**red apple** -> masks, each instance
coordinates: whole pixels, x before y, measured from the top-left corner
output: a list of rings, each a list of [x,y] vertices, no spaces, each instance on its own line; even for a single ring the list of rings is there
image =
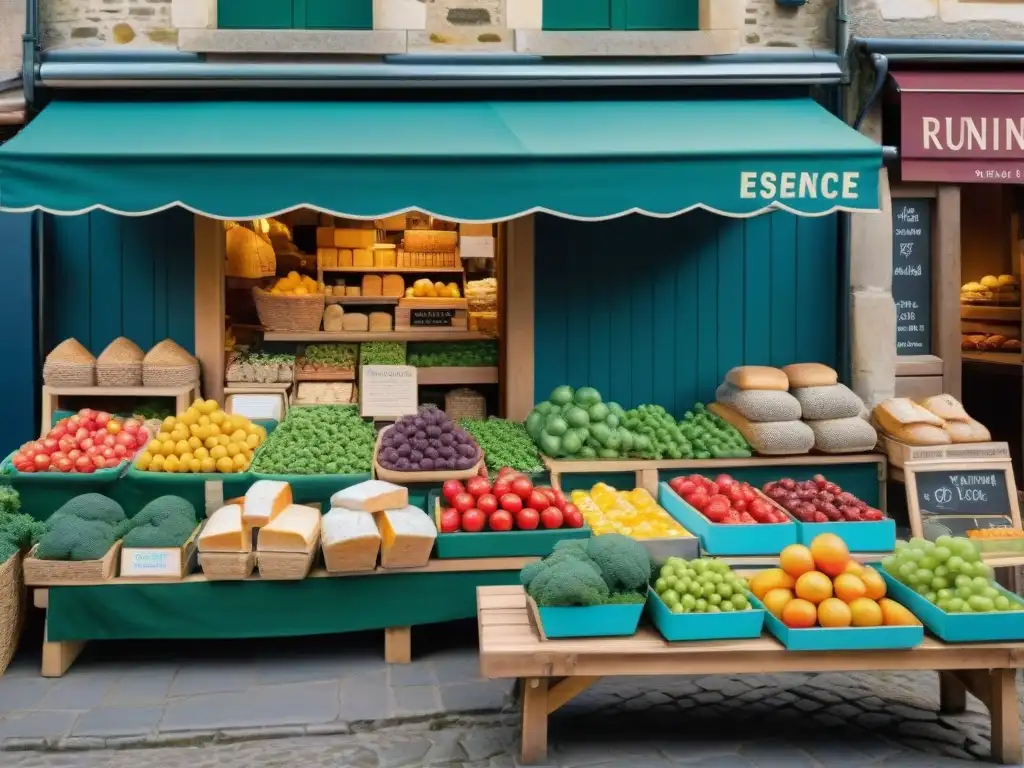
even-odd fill
[[[541,510],[545,509],[554,503],[544,492],[539,489],[534,489],[527,498],[523,499],[524,507],[532,508],[536,510]]]
[[[50,468],[51,462],[50,456],[44,453],[37,453],[33,460],[34,466],[36,471],[45,471]]]
[[[547,529],[556,529],[562,527],[564,519],[562,512],[552,505],[542,511],[540,515],[542,526]]]
[[[523,502],[520,496],[514,493],[503,494],[499,499],[500,508],[513,514],[518,513],[523,507]]]
[[[512,492],[511,485],[511,481],[506,474],[505,478],[499,477],[494,484],[492,490],[492,494],[500,498],[504,495]]]
[[[515,517],[517,527],[522,530],[534,530],[540,525],[540,516],[536,509],[527,507],[519,511]]]
[[[512,513],[504,510],[499,510],[489,517],[488,524],[493,531],[508,531],[512,529],[514,522]]]
[[[528,500],[533,490],[533,484],[528,478],[520,476],[515,478],[512,483],[511,488],[512,493],[516,494],[524,503]]]
[[[482,495],[477,499],[476,504],[477,508],[481,510],[485,514],[489,516],[498,510],[498,498],[491,493],[487,493]]]
[[[585,522],[582,514],[578,508],[573,503],[566,503],[563,512],[565,526],[569,528],[582,528]]]
[[[460,527],[461,517],[459,512],[453,508],[447,508],[442,511],[440,521],[440,530],[444,533],[450,533],[459,531]]]
[[[477,498],[491,491],[490,483],[484,477],[472,477],[466,483],[466,491],[475,498]]]
[[[482,531],[487,521],[487,516],[478,509],[472,508],[462,513],[461,524],[462,530],[469,532],[478,532]]]
[[[464,513],[475,506],[475,501],[473,496],[465,492],[463,492],[456,495],[452,501],[452,506],[461,513]]]
[[[461,482],[457,480],[448,480],[443,484],[442,491],[443,496],[450,504],[458,494],[465,493],[465,488]]]

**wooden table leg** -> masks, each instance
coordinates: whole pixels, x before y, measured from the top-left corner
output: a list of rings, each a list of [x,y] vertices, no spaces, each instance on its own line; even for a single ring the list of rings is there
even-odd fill
[[[524,764],[532,764],[544,761],[547,755],[548,706],[548,680],[544,678],[527,678],[522,681],[522,712],[521,759]]]
[[[966,689],[962,682],[951,672],[941,671],[939,675],[940,689],[940,712],[947,714],[954,714],[963,713],[966,709]]]
[[[1019,765],[1022,760],[1022,741],[1019,714],[1020,705],[1016,688],[1016,669],[997,669],[990,672],[991,687],[990,702],[992,758],[1000,764]]]
[[[407,664],[411,662],[411,627],[385,628],[385,659],[387,663],[400,664]]]
[[[49,678],[62,677],[85,647],[85,641],[58,641],[52,642],[48,640],[48,621],[44,626],[44,639],[42,653],[41,676]]]

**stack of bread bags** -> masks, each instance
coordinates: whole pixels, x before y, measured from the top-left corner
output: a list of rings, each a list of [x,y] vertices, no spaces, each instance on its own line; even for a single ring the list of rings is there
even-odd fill
[[[861,452],[873,450],[877,442],[877,434],[867,419],[868,412],[860,398],[846,386],[838,382],[838,372],[821,363],[800,363],[787,366],[782,369],[789,382],[790,392],[799,403],[803,420],[812,430],[814,437],[814,450],[832,454]]]
[[[801,405],[789,391],[789,381],[785,373],[777,368],[762,366],[740,366],[729,371],[724,382],[716,391],[716,401],[708,408],[738,430],[757,453],[764,455],[792,455],[808,453],[814,444],[814,434],[809,426],[801,422]]]
[[[245,494],[243,510],[243,523],[256,532],[257,564],[261,578],[277,580],[302,580],[309,574],[319,542],[322,515],[318,509],[309,506],[294,504],[290,485],[285,481],[257,480]]]
[[[382,568],[411,568],[427,566],[437,535],[436,524],[424,511],[408,504],[408,491],[404,487],[380,480],[369,480],[335,493],[331,498],[332,509],[323,519],[323,548],[326,567],[329,572],[346,572],[373,570],[379,553]]]
[[[893,439],[909,445],[922,446],[947,445],[953,443],[989,442],[992,437],[986,427],[969,416],[959,401],[947,394],[927,398],[918,403],[908,398],[893,398],[882,402],[873,409],[873,420],[880,430]]]

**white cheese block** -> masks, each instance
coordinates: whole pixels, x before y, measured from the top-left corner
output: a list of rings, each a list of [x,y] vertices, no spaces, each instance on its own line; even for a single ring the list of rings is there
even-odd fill
[[[292,503],[292,493],[290,485],[285,481],[263,480],[258,480],[246,492],[243,505],[243,522],[250,527],[262,527],[266,525]]]
[[[252,537],[243,523],[242,516],[242,506],[235,504],[222,507],[214,512],[209,518],[198,538],[198,548],[201,553],[208,552],[237,553],[250,552],[252,548]]]
[[[328,572],[340,573],[371,570],[375,568],[381,542],[381,536],[371,513],[363,511],[335,508],[323,516],[321,523],[321,538],[326,568]]]
[[[277,552],[306,553],[312,551],[315,546],[321,523],[321,515],[318,509],[301,505],[290,505],[259,531],[257,542],[257,550],[261,552]]]
[[[383,511],[375,515],[376,522],[381,535],[381,565],[385,568],[407,568],[422,567],[428,564],[437,534],[436,524],[422,509],[407,505],[404,509]]]
[[[408,506],[408,490],[404,487],[380,480],[369,480],[354,485],[335,493],[331,498],[331,507],[372,512],[376,512],[392,509],[400,509]]]

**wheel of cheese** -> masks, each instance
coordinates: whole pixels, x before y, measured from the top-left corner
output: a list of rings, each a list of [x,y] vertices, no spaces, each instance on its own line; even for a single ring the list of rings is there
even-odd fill
[[[862,401],[855,393],[843,384],[834,384],[830,386],[815,386],[791,389],[794,398],[800,403],[803,419],[807,421],[833,420],[857,417],[864,408]]]
[[[814,448],[825,453],[852,453],[872,450],[877,442],[877,434],[874,428],[866,421],[858,417],[810,421],[806,422],[814,436]]]
[[[753,422],[769,422],[792,421],[801,419],[801,406],[795,397],[787,392],[776,390],[741,390],[728,383],[723,383],[716,391],[716,400],[729,406],[745,418]]]

